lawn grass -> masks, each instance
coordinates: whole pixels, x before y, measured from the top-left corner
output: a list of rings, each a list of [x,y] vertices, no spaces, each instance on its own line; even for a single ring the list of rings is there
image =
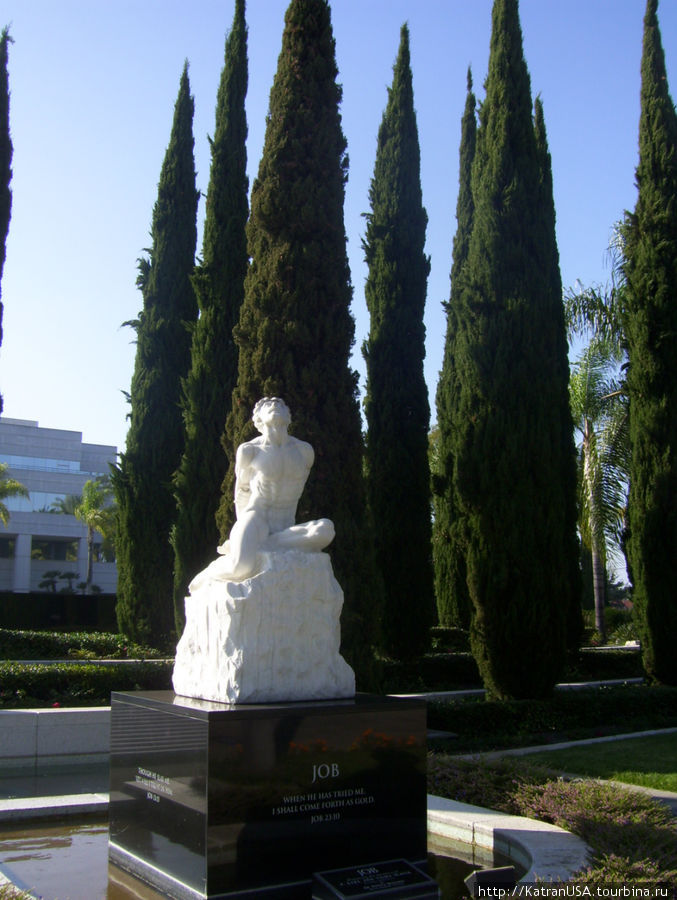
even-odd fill
[[[535,763],[567,773],[622,782],[645,787],[677,792],[677,731],[669,734],[657,735],[591,744],[539,753],[529,754],[529,759]]]

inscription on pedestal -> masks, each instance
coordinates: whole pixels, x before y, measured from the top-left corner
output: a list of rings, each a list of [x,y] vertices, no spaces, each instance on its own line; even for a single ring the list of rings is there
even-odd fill
[[[343,812],[356,807],[369,806],[375,803],[375,796],[367,794],[364,788],[359,787],[354,789],[312,792],[304,795],[296,795],[283,798],[283,804],[274,808],[272,812],[273,816],[293,816],[301,818],[308,817],[311,825],[326,822],[340,821]]]

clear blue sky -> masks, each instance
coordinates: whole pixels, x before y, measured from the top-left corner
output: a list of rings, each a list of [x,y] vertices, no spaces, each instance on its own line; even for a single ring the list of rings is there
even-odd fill
[[[131,330],[120,325],[137,315],[142,297],[135,286],[137,258],[148,244],[152,209],[184,60],[188,58],[195,105],[194,133],[198,186],[206,191],[209,174],[208,134],[213,132],[214,110],[226,34],[233,19],[232,0],[3,0],[0,25],[9,24],[15,43],[10,46],[11,128],[14,147],[13,206],[3,283],[4,337],[0,353],[0,384],[6,416],[38,420],[41,425],[83,431],[85,441],[125,446],[127,405],[121,392],[129,389],[134,360]],[[482,98],[489,51],[491,0],[333,0],[332,11],[339,75],[344,91],[342,114],[350,161],[345,217],[354,292],[353,311],[356,322],[355,367],[365,376],[359,347],[369,331],[363,288],[366,274],[361,247],[376,141],[403,21],[409,23],[414,86],[422,161],[422,189],[428,214],[427,249],[433,263],[428,283],[426,373],[434,419],[434,393],[442,360],[445,321],[441,305],[448,295],[458,176],[458,152],[468,64],[472,66],[477,96]],[[609,276],[605,253],[613,223],[635,204],[641,45],[645,0],[520,0],[521,22],[533,93],[542,95],[552,158],[559,247],[563,284],[605,282]],[[259,167],[270,88],[277,64],[287,0],[248,0],[249,55],[248,148],[250,183]],[[677,92],[677,0],[660,0],[659,17],[673,98]]]

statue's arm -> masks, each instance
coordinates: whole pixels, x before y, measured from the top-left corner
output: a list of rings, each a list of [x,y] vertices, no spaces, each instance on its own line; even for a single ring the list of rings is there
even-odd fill
[[[256,453],[256,447],[251,443],[246,443],[239,446],[236,453],[235,472],[235,495],[236,517],[239,517],[248,505],[251,498],[250,484],[252,473],[251,464]]]
[[[302,441],[298,441],[299,449],[303,457],[306,466],[309,471],[313,464],[315,455],[313,448],[309,443]]]

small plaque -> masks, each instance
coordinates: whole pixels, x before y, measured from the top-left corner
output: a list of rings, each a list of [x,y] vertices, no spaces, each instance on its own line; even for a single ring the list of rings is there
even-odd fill
[[[313,900],[362,900],[362,898],[390,900],[409,900],[409,898],[439,898],[439,893],[436,883],[419,869],[406,860],[399,859],[318,873],[313,876]]]

